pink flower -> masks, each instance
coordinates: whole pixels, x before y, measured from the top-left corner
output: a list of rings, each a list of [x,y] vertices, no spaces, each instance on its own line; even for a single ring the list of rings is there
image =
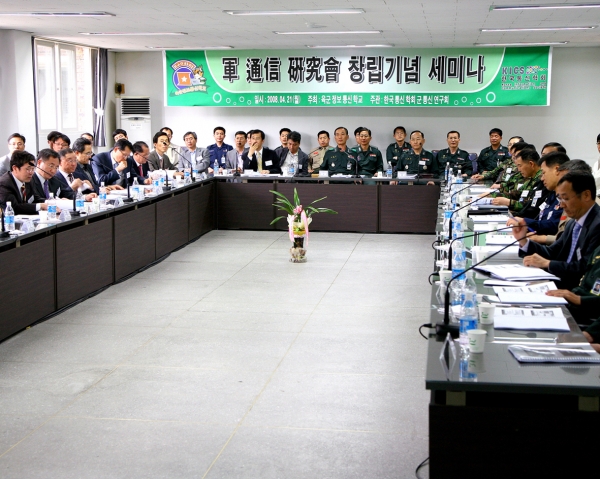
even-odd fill
[[[294,214],[301,214],[303,210],[302,205],[299,205],[293,210]]]

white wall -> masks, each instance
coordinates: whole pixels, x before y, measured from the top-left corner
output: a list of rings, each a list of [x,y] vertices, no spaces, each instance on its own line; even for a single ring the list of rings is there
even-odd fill
[[[10,134],[18,132],[25,136],[27,140],[26,146],[29,151],[37,152],[36,145],[35,107],[32,50],[32,37],[30,33],[13,30],[0,30],[0,155],[7,154],[6,140]]]
[[[510,136],[519,134],[540,148],[547,141],[559,141],[566,147],[571,157],[591,161],[599,158],[595,143],[600,127],[600,47],[587,48],[555,48],[553,54],[551,107],[477,108],[406,107],[402,108],[341,107],[319,108],[256,107],[252,108],[178,107],[164,107],[164,75],[162,69],[162,56],[161,52],[127,53],[116,53],[116,82],[125,83],[127,95],[149,95],[151,99],[154,132],[166,124],[174,130],[174,140],[181,145],[181,136],[190,129],[198,133],[200,146],[213,143],[212,128],[218,125],[225,126],[230,144],[235,130],[263,129],[267,135],[267,144],[272,147],[278,146],[278,130],[284,126],[298,130],[303,136],[302,148],[307,151],[317,146],[316,133],[323,128],[332,133],[337,126],[346,126],[351,132],[358,126],[367,126],[373,131],[373,144],[383,149],[393,141],[392,130],[397,125],[405,126],[407,130],[420,129],[425,132],[428,150],[446,147],[445,138],[447,130],[456,129],[462,133],[462,148],[477,152],[487,145],[488,133],[493,126],[504,130],[504,144]]]

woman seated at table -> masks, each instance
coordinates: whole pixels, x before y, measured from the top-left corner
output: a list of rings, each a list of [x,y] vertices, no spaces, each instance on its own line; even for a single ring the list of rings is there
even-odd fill
[[[577,322],[588,324],[598,318],[598,314],[600,310],[600,246],[595,249],[588,262],[586,271],[579,285],[572,290],[556,290],[548,291],[546,294],[550,296],[561,297],[567,300],[569,304],[568,308]],[[600,325],[598,325],[598,332],[600,338]]]

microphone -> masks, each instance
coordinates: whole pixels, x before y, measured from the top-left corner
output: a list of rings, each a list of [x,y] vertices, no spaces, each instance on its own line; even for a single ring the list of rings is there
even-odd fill
[[[4,209],[0,207],[1,215],[1,227],[0,238],[6,238],[10,237],[10,233],[5,229],[5,216]]]
[[[444,336],[449,332],[453,338],[458,337],[459,331],[459,327],[456,325],[449,325],[449,318],[450,292],[450,286],[453,281],[467,272],[471,270],[510,247],[519,242],[522,239],[517,239],[492,254],[481,261],[472,265],[468,268],[456,275],[452,277],[448,283],[445,295],[444,313],[443,324],[436,324],[436,334]]]
[[[448,255],[448,269],[451,270],[452,268],[452,245],[456,240],[479,236],[479,235],[513,228],[513,226],[508,226],[492,230],[477,232],[473,231],[473,235],[465,235],[458,237],[452,239],[449,244]]]
[[[187,160],[187,158],[180,153],[176,148],[172,148],[170,149],[182,158],[187,162],[189,163],[190,167],[190,178],[192,182],[195,182],[195,179],[193,173],[193,166],[191,160]]]
[[[463,191],[470,188],[474,185],[480,182],[482,180],[477,180],[474,182],[470,183],[465,187],[453,193],[450,198],[451,202],[450,200],[451,204],[454,197],[454,196]]]

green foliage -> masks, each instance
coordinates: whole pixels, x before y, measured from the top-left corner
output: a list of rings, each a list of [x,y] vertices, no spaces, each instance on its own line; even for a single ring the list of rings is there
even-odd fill
[[[299,221],[301,215],[294,213],[294,210],[301,205],[300,199],[296,188],[294,188],[293,204],[286,196],[279,192],[272,190],[269,191],[276,196],[275,203],[272,205],[280,210],[285,211],[287,215],[277,217],[270,223],[271,225],[282,219],[287,217],[288,214],[297,217],[295,220]],[[323,197],[312,202],[307,206],[303,208],[309,218],[314,214],[318,213],[337,214],[337,212],[328,208],[320,208],[312,206],[312,205],[325,199],[328,197]]]

